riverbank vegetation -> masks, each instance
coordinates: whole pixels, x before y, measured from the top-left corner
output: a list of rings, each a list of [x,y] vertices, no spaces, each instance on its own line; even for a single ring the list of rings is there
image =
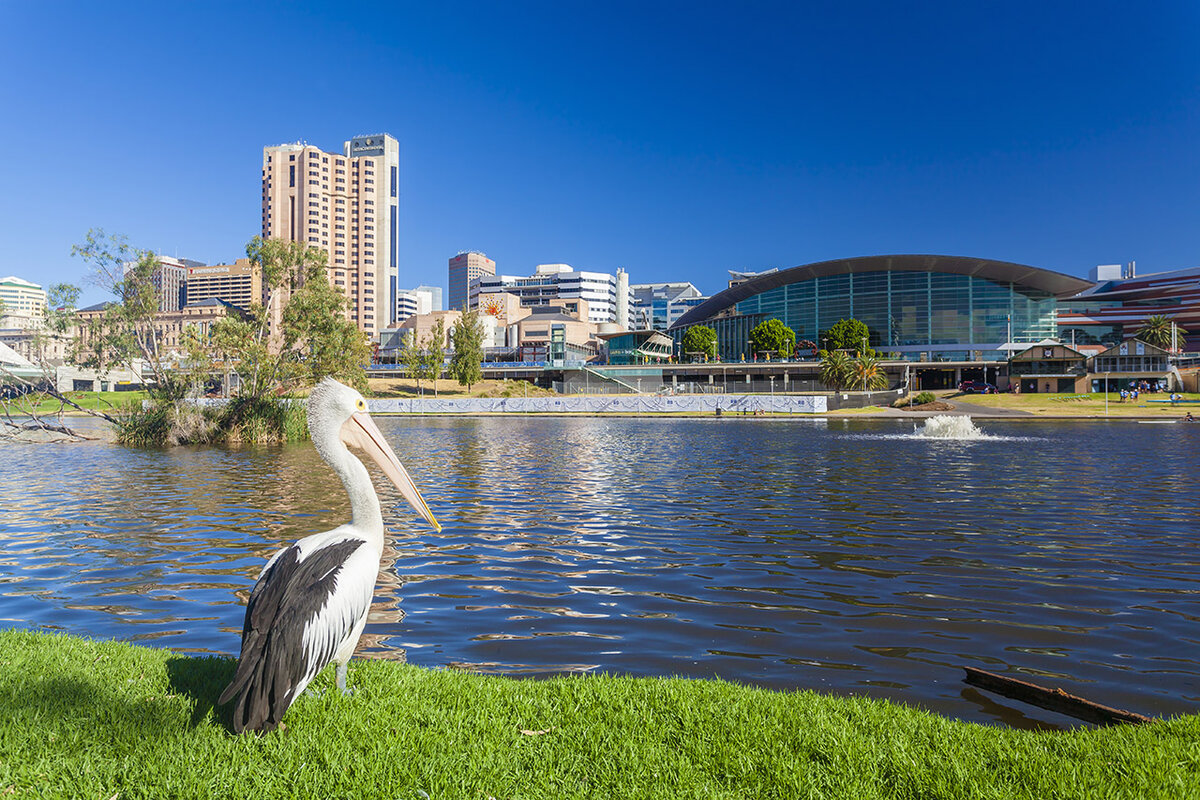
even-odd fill
[[[147,383],[145,403],[118,415],[104,415],[117,426],[117,440],[125,444],[162,445],[224,441],[286,441],[307,436],[302,404],[292,402],[302,390],[329,375],[366,391],[365,364],[371,360],[366,338],[346,315],[346,297],[327,280],[326,254],[300,243],[254,237],[245,248],[249,261],[261,271],[265,299],[243,310],[225,303],[220,317],[197,326],[183,321],[172,327],[157,322],[161,302],[157,255],[130,247],[125,238],[94,230],[72,251],[90,265],[92,281],[111,292],[114,299],[82,323],[75,361],[102,374],[115,367],[140,371]],[[219,393],[229,402],[203,403]]]
[[[544,797],[548,798],[817,797],[940,798],[1195,797],[1200,791],[1200,715],[1149,724],[1063,732],[1018,731],[959,722],[888,702],[749,688],[728,682],[595,676],[524,680],[428,669],[382,660],[354,660],[348,681],[357,693],[345,698],[334,689],[330,670],[288,711],[285,730],[259,737],[231,735],[213,702],[234,671],[232,659],[186,657],[169,651],[41,633],[0,631],[0,796],[107,797]]]

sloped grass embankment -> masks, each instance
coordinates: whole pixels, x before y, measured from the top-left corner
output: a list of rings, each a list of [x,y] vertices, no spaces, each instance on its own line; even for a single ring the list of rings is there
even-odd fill
[[[1008,730],[958,722],[898,705],[860,698],[833,698],[806,692],[779,693],[715,681],[591,677],[521,680],[424,669],[391,661],[354,661],[349,682],[357,694],[347,698],[333,690],[331,670],[315,683],[325,694],[302,697],[286,715],[287,730],[261,736],[233,736],[212,704],[232,673],[232,660],[187,657],[163,650],[39,633],[0,631],[0,797],[155,797],[639,798],[766,797],[1008,798],[1200,796],[1200,715],[1148,725],[1054,733]]]

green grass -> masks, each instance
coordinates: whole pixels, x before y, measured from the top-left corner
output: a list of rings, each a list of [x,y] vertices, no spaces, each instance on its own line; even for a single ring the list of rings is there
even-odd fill
[[[133,406],[139,407],[148,396],[145,391],[111,391],[107,392],[79,391],[66,392],[65,396],[85,409],[102,411],[110,414]],[[56,413],[62,407],[64,412],[70,414],[83,414],[69,406],[62,406],[59,401],[45,395],[38,394],[14,399],[9,402],[14,413],[32,410],[39,415]]]
[[[331,670],[315,682],[324,695],[303,697],[287,712],[285,730],[260,737],[232,735],[212,703],[232,673],[233,661],[41,633],[0,631],[0,797],[164,798],[169,797],[617,798],[798,797],[929,798],[1200,797],[1200,715],[1146,725],[1056,733],[1018,731],[961,723],[893,704],[858,698],[833,698],[806,692],[778,693],[714,681],[588,677],[523,680],[423,669],[395,662],[364,660],[353,661],[348,683],[358,691],[350,698],[333,691]]]

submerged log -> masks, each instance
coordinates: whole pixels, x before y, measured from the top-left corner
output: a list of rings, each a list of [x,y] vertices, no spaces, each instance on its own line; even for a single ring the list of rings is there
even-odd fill
[[[1139,724],[1153,722],[1152,718],[1132,712],[1103,705],[1068,693],[1058,688],[1048,689],[1031,683],[964,666],[966,674],[964,682],[1001,695],[1089,722],[1102,725],[1121,724]]]

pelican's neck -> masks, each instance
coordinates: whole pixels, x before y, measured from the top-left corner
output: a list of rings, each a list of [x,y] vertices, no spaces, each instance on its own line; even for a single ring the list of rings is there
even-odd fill
[[[350,500],[352,513],[352,524],[357,528],[377,535],[382,539],[384,528],[380,503],[367,469],[339,438],[334,438],[318,450],[342,481]]]

